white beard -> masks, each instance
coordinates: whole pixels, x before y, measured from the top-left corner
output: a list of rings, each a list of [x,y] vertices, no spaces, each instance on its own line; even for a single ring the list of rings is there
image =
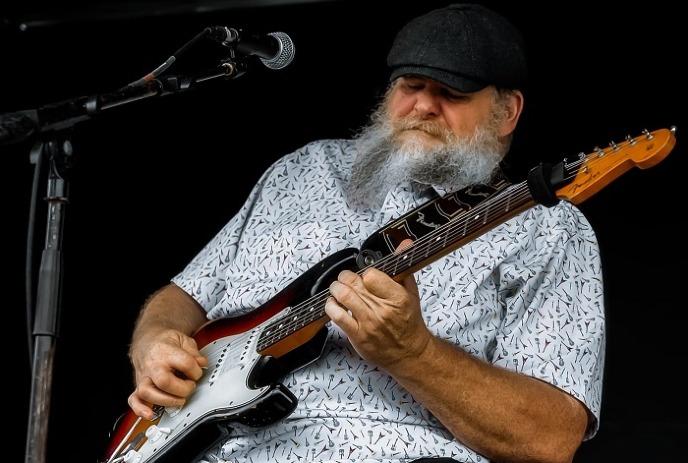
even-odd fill
[[[499,140],[493,124],[477,128],[471,137],[458,138],[452,132],[433,123],[402,120],[392,124],[381,108],[371,117],[371,122],[354,140],[357,154],[346,190],[347,200],[352,207],[379,209],[389,191],[398,185],[407,182],[436,187],[453,192],[474,184],[488,182],[495,172],[504,154],[505,148]],[[407,133],[405,141],[400,141],[398,135],[402,130],[417,126],[433,135],[443,143],[429,146],[422,142],[422,134]]]

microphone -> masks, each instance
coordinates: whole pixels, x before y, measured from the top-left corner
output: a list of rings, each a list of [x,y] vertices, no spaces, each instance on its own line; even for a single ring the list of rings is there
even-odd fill
[[[294,57],[295,52],[293,42],[289,36],[283,32],[272,32],[267,34],[261,35],[248,34],[243,31],[223,26],[210,27],[209,36],[213,39],[228,47],[235,47],[236,51],[242,54],[258,56],[263,64],[270,69],[281,69],[290,64]]]

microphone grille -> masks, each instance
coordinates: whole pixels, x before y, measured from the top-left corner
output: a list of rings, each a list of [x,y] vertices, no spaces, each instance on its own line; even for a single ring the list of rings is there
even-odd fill
[[[272,32],[267,35],[275,37],[280,44],[280,50],[273,58],[267,59],[260,59],[267,68],[274,69],[281,69],[290,64],[294,57],[295,51],[293,42],[287,34],[283,32]]]

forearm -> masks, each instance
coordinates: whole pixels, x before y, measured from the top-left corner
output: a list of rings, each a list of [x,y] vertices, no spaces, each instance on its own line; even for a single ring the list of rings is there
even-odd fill
[[[390,374],[441,421],[458,440],[493,460],[524,461],[569,461],[580,443],[587,423],[587,416],[583,406],[565,393],[539,380],[494,366],[473,357],[452,345],[433,337],[420,357],[406,360],[390,369]]]
[[[207,321],[205,313],[200,305],[190,296],[175,285],[171,284],[164,287],[157,292],[147,301],[138,318],[132,338],[132,346],[145,336],[153,331],[168,329],[173,329],[190,336]]]

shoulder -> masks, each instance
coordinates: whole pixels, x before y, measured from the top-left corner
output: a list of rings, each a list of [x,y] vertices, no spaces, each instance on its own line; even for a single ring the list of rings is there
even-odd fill
[[[352,140],[338,139],[314,140],[281,157],[268,168],[258,182],[263,195],[276,192],[281,192],[285,194],[294,193],[320,185],[331,185],[334,179],[340,180],[346,177],[354,156],[354,146]]]
[[[544,258],[558,249],[565,253],[585,254],[589,256],[595,256],[599,254],[598,244],[596,236],[592,226],[580,210],[575,205],[561,200],[557,205],[550,207],[539,205],[533,207],[512,218],[494,231],[496,241],[506,247],[506,253],[515,257],[528,255],[534,258],[540,257]]]
[[[354,144],[352,140],[342,139],[324,139],[312,141],[281,158],[278,162],[285,165],[294,164],[301,164],[305,165],[312,164],[317,165],[346,163],[354,157]]]
[[[317,175],[326,178],[331,176],[342,177],[347,175],[355,157],[355,149],[353,140],[341,139],[324,139],[313,141],[278,159],[269,169],[268,177],[273,179],[301,178],[308,176]]]
[[[553,238],[564,239],[574,236],[586,236],[594,238],[594,231],[591,225],[583,213],[574,205],[566,201],[562,201],[551,207],[547,207],[538,205],[525,212],[518,217],[518,222],[527,230],[532,233],[538,233],[547,235]]]
[[[583,213],[572,203],[565,201],[561,201],[556,205],[549,208],[542,206],[538,206],[536,213],[538,213],[546,223],[552,227],[553,231],[558,233],[564,238],[569,238],[573,236],[584,237],[595,240],[595,234],[592,226]]]

